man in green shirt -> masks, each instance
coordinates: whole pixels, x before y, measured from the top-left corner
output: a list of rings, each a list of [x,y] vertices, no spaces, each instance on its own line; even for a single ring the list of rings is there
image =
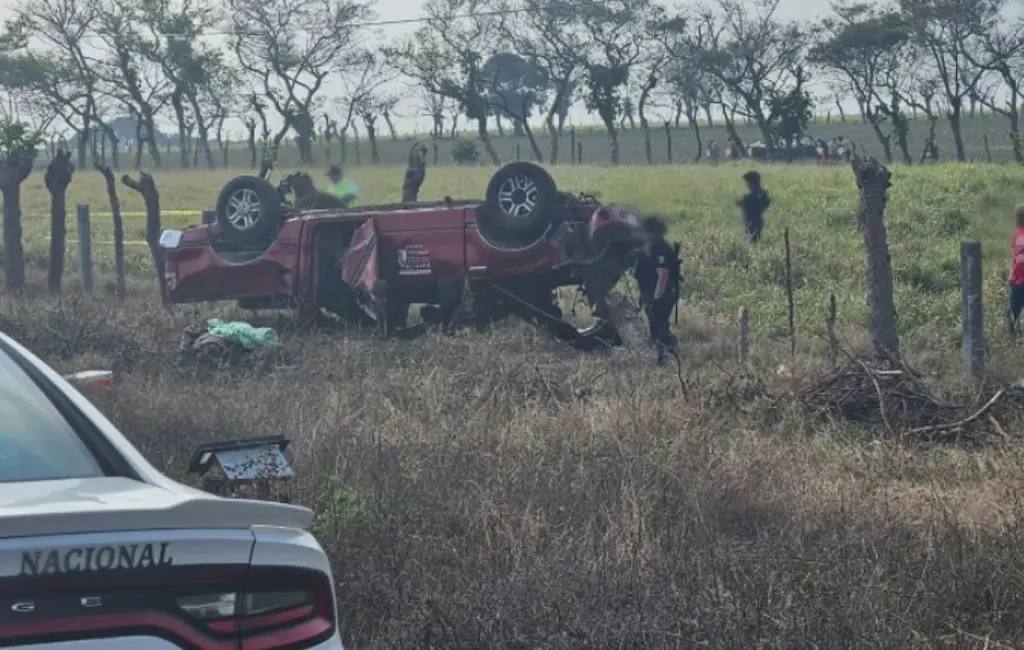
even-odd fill
[[[355,208],[359,197],[359,189],[357,184],[352,180],[344,177],[341,167],[337,165],[332,165],[329,169],[328,173],[329,185],[326,192],[345,202],[347,208]]]

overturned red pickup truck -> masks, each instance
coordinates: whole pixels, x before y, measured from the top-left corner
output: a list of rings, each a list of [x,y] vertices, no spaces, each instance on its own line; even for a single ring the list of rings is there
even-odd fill
[[[287,199],[302,178],[311,187],[308,174],[293,174],[275,188],[266,176],[239,176],[225,185],[218,200],[216,223],[163,233],[161,240],[165,263],[165,298],[172,303],[236,300],[245,308],[293,308],[301,325],[332,314],[350,322],[375,326],[385,335],[408,329],[409,305],[420,304],[422,321],[432,325],[487,324],[512,313],[548,329],[557,336],[587,347],[596,341],[615,346],[616,333],[609,323],[605,299],[647,240],[638,211],[619,205],[601,205],[594,197],[562,193],[546,170],[534,164],[517,162],[502,166],[491,178],[484,199],[364,206],[356,208],[304,209],[305,198],[296,196],[292,206]],[[584,333],[565,322],[555,300],[555,288],[580,285],[598,320],[598,325]]]

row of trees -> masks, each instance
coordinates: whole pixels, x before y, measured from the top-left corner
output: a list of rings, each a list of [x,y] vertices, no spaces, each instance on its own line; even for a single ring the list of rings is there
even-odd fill
[[[932,135],[943,118],[952,133],[958,160],[966,159],[960,126],[967,111],[983,106],[1006,117],[1018,161],[1024,162],[1017,134],[1024,79],[1024,22],[1007,18],[1003,0],[901,0],[842,3],[826,19],[810,24],[781,19],[777,0],[721,0],[676,12],[649,0],[426,0],[425,18],[412,36],[378,49],[370,0],[224,0],[218,4],[189,0],[25,0],[0,40],[0,85],[6,90],[5,119],[68,133],[82,168],[90,155],[110,155],[115,166],[122,136],[113,125],[127,116],[135,126],[136,164],[145,150],[156,167],[162,163],[156,121],[165,116],[175,124],[181,166],[216,164],[215,149],[227,150],[226,123],[234,118],[244,123],[254,164],[260,143],[274,150],[287,138],[294,141],[304,162],[314,162],[313,142],[319,136],[329,143],[363,133],[376,160],[376,137],[382,128],[397,139],[394,121],[401,99],[416,91],[434,137],[456,132],[461,118],[472,123],[491,162],[500,162],[488,134],[509,127],[526,138],[537,161],[559,162],[559,138],[571,105],[582,104],[607,130],[611,163],[619,163],[618,132],[626,125],[648,132],[653,120],[687,121],[700,140],[701,124],[721,122],[735,140],[737,119],[755,123],[768,147],[784,146],[802,133],[817,103],[855,101],[889,160],[913,161],[908,146],[909,112],[924,113]],[[811,83],[829,93],[812,95]]]

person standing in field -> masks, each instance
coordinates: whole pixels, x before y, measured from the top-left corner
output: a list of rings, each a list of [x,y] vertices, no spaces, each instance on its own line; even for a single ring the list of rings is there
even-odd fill
[[[764,224],[764,215],[771,204],[770,198],[761,185],[761,175],[755,171],[748,171],[742,176],[748,187],[748,193],[739,200],[738,204],[742,212],[747,233],[753,243],[757,244],[760,240]]]
[[[1011,240],[1012,258],[1009,276],[1010,289],[1007,310],[1008,328],[1012,336],[1017,336],[1019,332],[1019,319],[1024,306],[1024,204],[1019,204],[1015,210],[1016,227]]]
[[[327,174],[329,182],[327,193],[339,199],[345,203],[346,208],[355,208],[358,201],[359,195],[359,188],[357,184],[349,178],[345,178],[341,167],[337,165],[332,165]]]
[[[708,156],[711,161],[712,165],[718,165],[721,153],[719,144],[714,140],[710,140],[708,147]]]
[[[657,349],[657,361],[659,365],[664,363],[668,354],[676,354],[677,342],[671,330],[670,316],[678,300],[681,280],[681,262],[675,248],[665,240],[667,229],[663,221],[654,217],[649,217],[643,224],[649,238],[649,243],[644,252],[637,261],[634,273],[640,295],[640,302],[648,320],[651,341]]]

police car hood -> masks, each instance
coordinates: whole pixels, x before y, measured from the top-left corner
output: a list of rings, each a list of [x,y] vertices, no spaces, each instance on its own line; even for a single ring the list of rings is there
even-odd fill
[[[169,481],[166,485],[156,486],[125,478],[105,477],[97,478],[0,484],[0,539],[31,536],[71,534],[125,530],[182,529],[246,529],[255,525],[277,526],[306,529],[312,522],[312,512],[305,508],[273,502],[221,498]]]

